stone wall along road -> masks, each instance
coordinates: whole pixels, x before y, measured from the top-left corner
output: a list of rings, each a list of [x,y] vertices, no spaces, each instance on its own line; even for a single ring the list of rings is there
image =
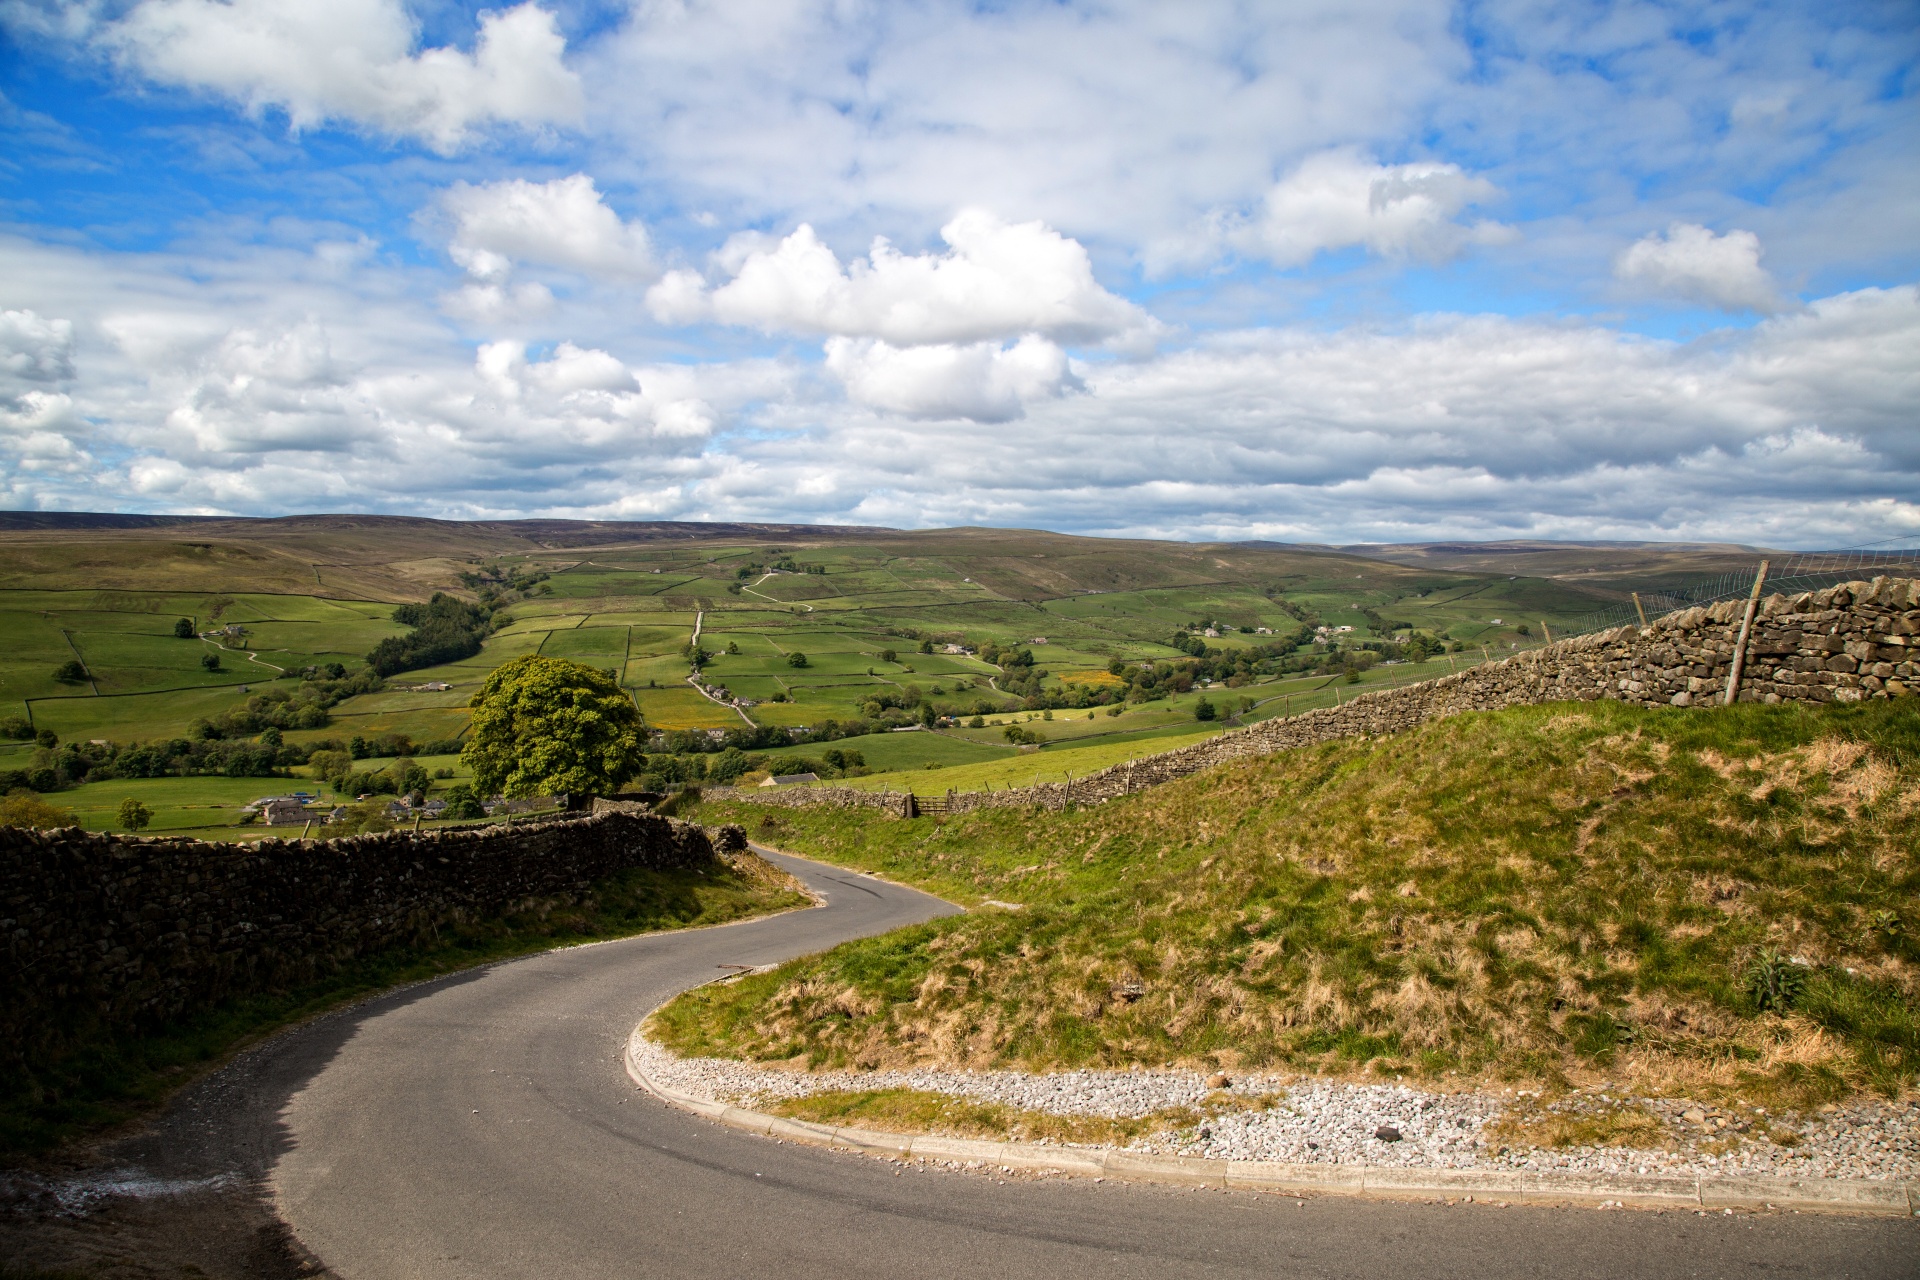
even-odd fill
[[[331,840],[267,840],[244,844],[0,827],[0,990],[0,1053],[24,1056],[80,1031],[155,1025],[223,998],[305,981],[364,955],[425,939],[450,922],[496,915],[528,901],[575,898],[595,880],[632,867],[670,868],[703,865],[715,855],[700,827],[652,815],[611,812],[523,826],[492,826],[423,833],[393,832]]]

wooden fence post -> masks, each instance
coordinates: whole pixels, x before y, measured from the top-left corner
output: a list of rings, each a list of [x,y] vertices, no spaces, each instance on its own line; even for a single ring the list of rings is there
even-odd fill
[[[1638,592],[1633,592],[1632,596],[1635,607],[1638,614],[1641,628],[1643,629],[1647,628],[1648,623],[1645,611]]]
[[[1770,566],[1768,561],[1762,560],[1758,569],[1742,619],[1723,704],[1730,706],[1735,702],[1743,673],[1747,648],[1751,629],[1765,580]]]

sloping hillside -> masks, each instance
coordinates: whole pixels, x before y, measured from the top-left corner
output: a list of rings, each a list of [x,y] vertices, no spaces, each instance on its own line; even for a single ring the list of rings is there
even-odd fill
[[[1537,707],[1459,717],[1383,740],[1341,742],[1229,766],[1092,810],[1058,815],[1002,811],[902,823],[854,813],[707,808],[702,818],[743,820],[769,843],[897,877],[969,902],[1014,903],[848,946],[676,1002],[659,1023],[684,1052],[848,1065],[1205,1063],[1560,1081],[1601,1072],[1646,1091],[1734,1089],[1805,1102],[1861,1089],[1901,1092],[1920,1066],[1920,720],[1908,702],[1816,710],[1763,706],[1652,712],[1605,703]]]

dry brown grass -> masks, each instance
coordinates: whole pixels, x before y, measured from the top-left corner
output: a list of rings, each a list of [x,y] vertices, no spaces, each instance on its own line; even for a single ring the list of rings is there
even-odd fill
[[[1533,1080],[1557,1086],[1613,1076],[1643,1093],[1755,1094],[1806,1102],[1869,1087],[1895,1093],[1910,1087],[1920,1055],[1915,1007],[1920,839],[1913,823],[1893,820],[1920,783],[1910,726],[1886,709],[1823,713],[1769,707],[1671,715],[1593,703],[1575,713],[1533,708],[1453,720],[1385,740],[1331,744],[1226,767],[1081,814],[1047,815],[1001,810],[914,824],[830,814],[793,815],[791,845],[952,893],[1028,903],[1023,913],[980,913],[861,943],[675,1006],[669,1035],[687,1051],[868,1066],[1234,1064],[1331,1073],[1412,1073],[1437,1081]],[[1743,992],[1743,965],[1765,946],[1808,959],[1818,976],[1806,1010],[1789,1018],[1756,1012]]]

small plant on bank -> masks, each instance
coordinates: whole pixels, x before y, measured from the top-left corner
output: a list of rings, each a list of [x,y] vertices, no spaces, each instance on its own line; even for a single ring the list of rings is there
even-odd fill
[[[1744,986],[1755,1007],[1764,1012],[1784,1013],[1793,1008],[1804,994],[1809,971],[1807,966],[1773,950],[1766,950],[1754,959],[1746,972]]]

